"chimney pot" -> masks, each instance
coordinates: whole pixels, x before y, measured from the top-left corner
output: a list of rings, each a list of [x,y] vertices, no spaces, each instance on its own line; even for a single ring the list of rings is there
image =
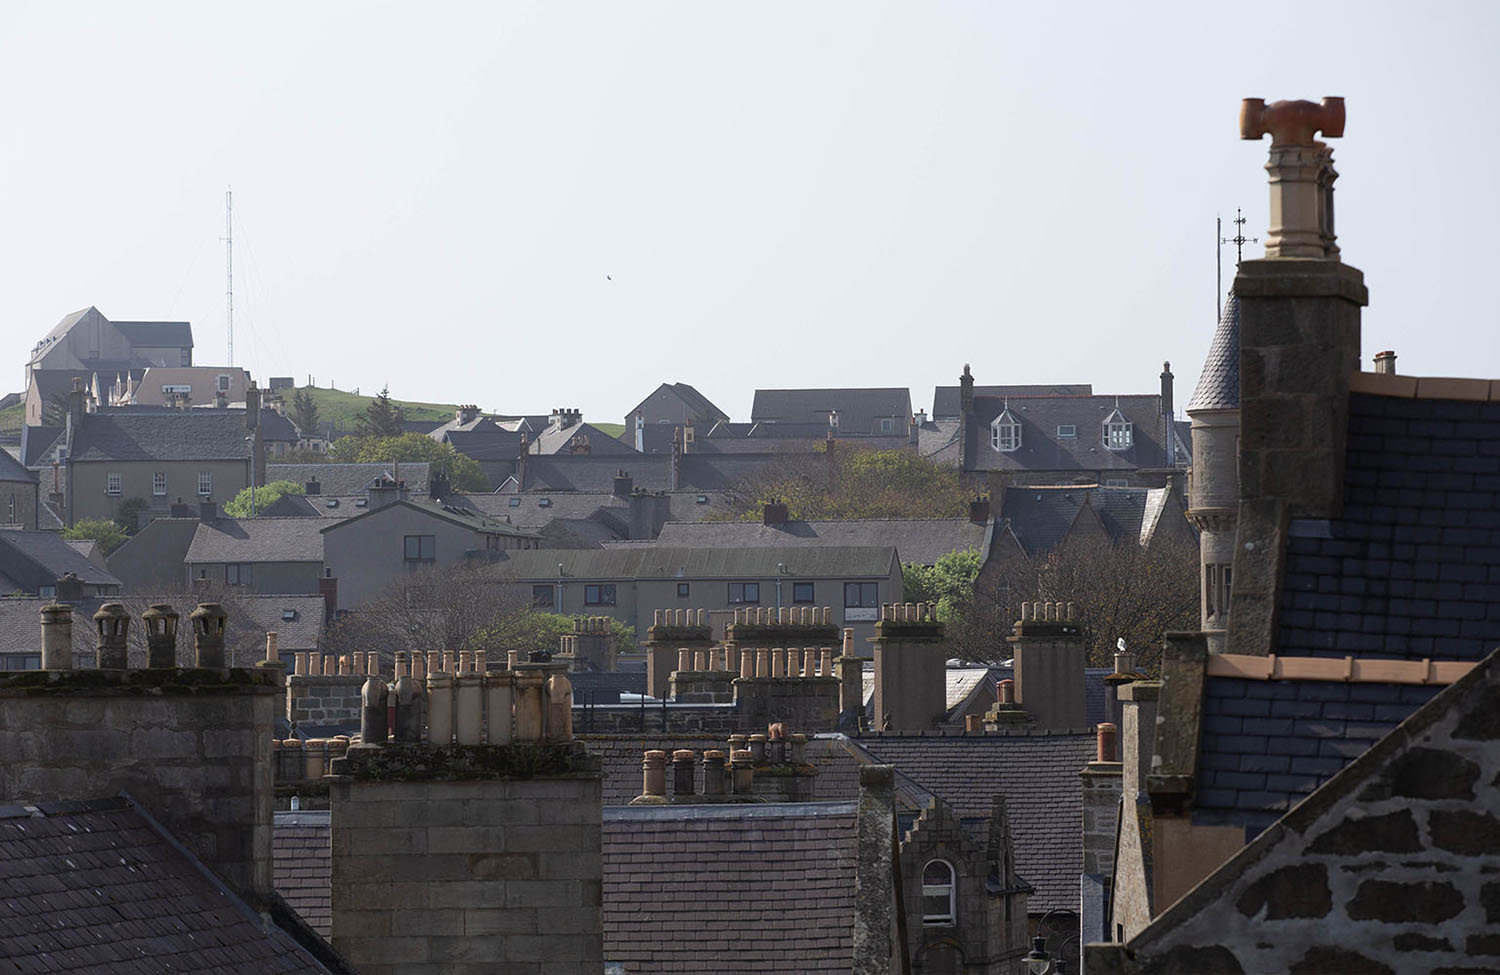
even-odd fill
[[[1396,371],[1395,364],[1397,356],[1395,352],[1390,350],[1380,352],[1375,355],[1374,360],[1375,372],[1378,374],[1395,374]]]
[[[226,666],[225,655],[226,631],[228,614],[220,603],[200,603],[189,616],[194,632],[196,666],[200,668],[221,669]]]
[[[66,604],[55,603],[41,607],[40,611],[42,646],[42,669],[52,671],[74,669],[72,642],[72,607]]]
[[[1113,762],[1118,761],[1118,728],[1114,723],[1104,722],[1097,725],[1096,762]]]
[[[103,670],[124,670],[127,666],[127,637],[130,620],[129,614],[121,603],[111,602],[102,605],[93,615],[97,633],[96,656],[96,668]]]

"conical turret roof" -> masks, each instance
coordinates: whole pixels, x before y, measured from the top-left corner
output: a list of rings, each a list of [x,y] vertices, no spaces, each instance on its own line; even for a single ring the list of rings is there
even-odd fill
[[[1240,405],[1239,366],[1240,318],[1240,301],[1232,290],[1226,300],[1194,393],[1186,409],[1188,413],[1200,410],[1216,410],[1237,409]]]

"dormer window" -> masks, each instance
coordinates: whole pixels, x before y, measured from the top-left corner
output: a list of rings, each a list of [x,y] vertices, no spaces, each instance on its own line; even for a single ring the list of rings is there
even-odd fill
[[[991,444],[993,449],[1000,452],[1013,452],[1021,447],[1022,439],[1022,432],[1020,423],[1007,407],[991,424]]]
[[[1133,442],[1132,423],[1116,407],[1104,422],[1103,435],[1103,443],[1109,450],[1122,450],[1129,449]]]

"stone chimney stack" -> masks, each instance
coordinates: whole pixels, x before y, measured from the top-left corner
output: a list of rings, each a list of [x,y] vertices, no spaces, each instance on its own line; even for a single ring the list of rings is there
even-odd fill
[[[1054,730],[1085,728],[1084,673],[1085,651],[1082,628],[1075,620],[1072,604],[1056,602],[1022,603],[1022,618],[1015,623],[1013,635],[1007,638],[1014,652],[1015,692],[1017,700],[1033,718],[1039,728]]]
[[[1340,262],[1333,221],[1333,170],[1331,149],[1313,136],[1342,137],[1344,128],[1343,99],[1326,97],[1321,105],[1303,101],[1266,103],[1247,98],[1241,110],[1241,138],[1256,139],[1270,133],[1271,224],[1264,259],[1242,261],[1233,286],[1240,305],[1240,499],[1224,649],[1230,652],[1263,654],[1274,639],[1287,520],[1336,518],[1342,505],[1350,378],[1359,368],[1360,310],[1369,300],[1360,270]]]
[[[217,504],[210,498],[203,498],[199,504],[199,519],[204,524],[212,524],[218,517]]]
[[[225,657],[227,613],[219,603],[202,603],[189,615],[194,631],[196,668],[222,669],[227,666]]]
[[[81,603],[84,597],[83,584],[81,580],[76,574],[70,571],[65,573],[56,581],[56,598],[58,602],[73,604]]]
[[[1163,424],[1164,466],[1170,468],[1176,465],[1176,443],[1174,426],[1175,414],[1173,385],[1174,380],[1169,361],[1165,361],[1160,375],[1161,391],[1160,395]]]
[[[122,603],[110,602],[102,605],[93,616],[97,632],[96,667],[101,670],[125,670],[127,666],[127,638],[130,618]]]
[[[986,496],[976,496],[968,505],[970,522],[983,525],[989,521],[991,514],[991,500]]]
[[[965,362],[959,382],[960,387],[959,424],[958,436],[960,456],[959,463],[959,471],[970,470],[972,460],[970,442],[975,421],[973,414],[974,406],[974,383],[969,364]]]
[[[620,498],[628,498],[633,490],[633,482],[631,476],[622,469],[617,469],[617,473],[613,480],[613,496]]]
[[[72,634],[72,606],[55,602],[40,609],[41,631],[41,669],[51,671],[74,670]]]
[[[881,620],[875,625],[874,648],[874,723],[877,731],[931,731],[946,715],[946,662],[948,649],[943,626],[936,618],[936,605],[927,603],[886,604],[881,610]]]
[[[788,520],[788,509],[786,504],[778,499],[764,503],[763,508],[763,525],[768,526],[776,526],[785,525]]]

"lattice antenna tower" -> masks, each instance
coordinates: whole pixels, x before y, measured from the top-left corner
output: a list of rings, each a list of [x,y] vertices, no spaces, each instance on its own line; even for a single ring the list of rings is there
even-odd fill
[[[234,366],[233,317],[233,291],[232,252],[233,248],[232,231],[232,188],[226,188],[226,233],[223,239],[226,245],[226,320],[227,342],[227,365]]]

